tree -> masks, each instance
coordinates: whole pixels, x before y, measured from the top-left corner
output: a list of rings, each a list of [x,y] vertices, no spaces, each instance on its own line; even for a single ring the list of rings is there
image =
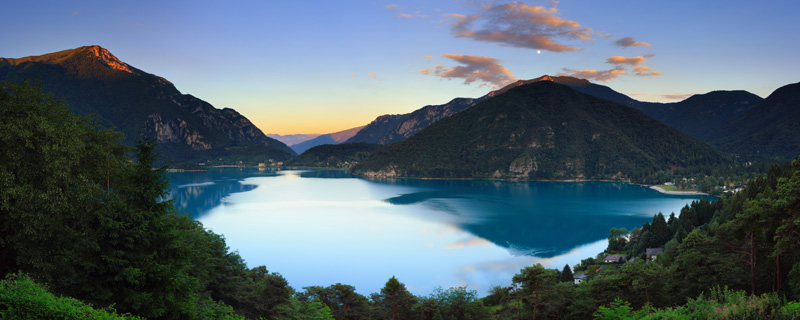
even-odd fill
[[[662,213],[659,213],[654,216],[651,227],[652,238],[650,240],[646,246],[652,248],[662,247],[668,241],[672,238],[672,234],[670,234],[666,221]]]
[[[700,229],[694,229],[684,240],[679,247],[679,254],[676,258],[674,264],[675,273],[670,286],[679,298],[696,298],[700,293],[716,285],[726,285],[735,289],[741,289],[745,286],[742,280],[743,271],[742,266],[736,263],[730,253],[726,251],[718,241]],[[684,301],[676,301],[680,304]]]
[[[305,287],[305,292],[299,295],[300,299],[306,301],[317,299],[330,308],[331,312],[336,319],[345,320],[365,319],[368,317],[369,309],[367,298],[355,292],[355,287],[338,283],[327,287],[321,287],[317,286]]]
[[[88,118],[75,116],[62,101],[27,83],[17,84],[3,81],[0,85],[0,175],[0,277],[22,269],[38,281],[50,284],[57,278],[75,278],[85,274],[83,257],[93,255],[96,241],[83,235],[91,234],[98,222],[94,213],[107,197],[110,186],[106,168],[118,168],[123,162],[125,150],[118,142],[121,136],[109,130],[95,131],[95,126]]]
[[[153,139],[142,136],[133,152],[133,162],[126,156],[129,149],[121,144],[121,135],[110,130],[98,130],[89,118],[74,116],[63,102],[26,83],[16,84],[3,82],[0,86],[0,170],[0,275],[23,271],[39,282],[48,286],[55,294],[75,297],[99,307],[114,306],[117,310],[151,318],[194,318],[201,314],[223,315],[229,307],[208,298],[220,299],[227,304],[239,301],[236,292],[267,292],[262,288],[274,288],[273,293],[237,306],[237,313],[270,298],[279,304],[288,287],[282,277],[264,274],[266,269],[248,270],[239,256],[228,251],[223,238],[204,229],[201,224],[177,212],[170,201],[165,201],[168,183],[163,168],[152,169],[157,156]]]
[[[542,303],[540,299],[545,291],[549,290],[556,283],[557,275],[556,270],[545,269],[540,263],[535,265],[523,268],[519,273],[513,276],[512,281],[516,288],[514,295],[528,306],[533,318],[535,319]]]
[[[440,316],[444,319],[456,320],[483,319],[487,318],[488,314],[484,311],[483,306],[478,299],[476,291],[470,291],[463,287],[456,287],[445,290],[438,286],[428,298],[437,301]]]
[[[416,299],[406,288],[404,284],[400,282],[394,276],[389,279],[381,290],[380,294],[373,294],[373,299],[376,304],[381,309],[385,319],[391,319],[395,320],[404,319],[412,319],[413,317],[412,307],[416,303]]]
[[[562,269],[560,281],[562,282],[566,282],[573,283],[574,279],[572,271],[568,264]]]
[[[331,313],[329,308],[318,299],[314,299],[310,301],[306,301],[295,298],[291,298],[288,304],[281,305],[279,308],[280,315],[276,319],[287,320],[333,320],[335,319]]]
[[[608,247],[607,252],[616,252],[624,250],[628,240],[627,239],[628,232],[626,228],[611,228],[611,229],[608,235]]]

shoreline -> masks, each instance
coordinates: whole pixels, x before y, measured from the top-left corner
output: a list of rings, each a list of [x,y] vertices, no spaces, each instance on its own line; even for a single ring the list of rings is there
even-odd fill
[[[710,194],[697,191],[668,191],[656,185],[650,185],[635,183],[623,180],[593,179],[562,179],[564,180],[554,179],[550,180],[546,179],[518,179],[478,178],[438,178],[416,177],[367,177],[360,175],[353,174],[354,177],[370,179],[409,179],[432,180],[473,180],[496,181],[501,181],[522,182],[529,181],[552,182],[611,182],[624,183],[632,185],[636,185],[652,189],[662,194],[675,195],[690,195],[711,196]],[[291,166],[285,167],[272,167],[269,169],[286,170],[324,170],[347,171],[347,168],[333,168],[313,167]],[[224,165],[214,166],[215,168],[226,167],[238,167],[243,168],[249,166]],[[184,169],[180,171],[191,171]],[[207,171],[205,170],[195,170],[198,171]]]
[[[709,196],[709,194],[701,192],[695,191],[668,191],[658,186],[654,185],[653,186],[649,186],[649,188],[657,191],[664,194],[675,195],[700,195]]]

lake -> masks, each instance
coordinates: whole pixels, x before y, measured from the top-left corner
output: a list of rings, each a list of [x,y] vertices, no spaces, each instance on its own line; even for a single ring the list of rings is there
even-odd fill
[[[464,285],[484,296],[492,285],[509,285],[513,275],[526,266],[541,262],[545,267],[560,269],[603,251],[607,247],[606,235],[612,227],[635,228],[652,219],[653,214],[676,212],[699,196],[666,195],[642,186],[610,182],[530,182],[467,180],[375,179],[356,178],[343,171],[321,170],[260,171],[250,168],[217,168],[202,172],[169,172],[172,196],[178,209],[191,215],[207,228],[225,236],[228,247],[239,252],[250,267],[265,265],[272,272],[280,272],[296,290],[312,285],[326,286],[337,283],[353,285],[359,293],[366,295],[379,291],[390,277],[395,276],[414,294],[427,296],[436,286],[445,288]]]

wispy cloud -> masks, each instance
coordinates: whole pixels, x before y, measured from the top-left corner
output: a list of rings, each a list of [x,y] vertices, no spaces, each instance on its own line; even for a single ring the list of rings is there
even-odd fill
[[[429,59],[433,59],[433,56],[422,56],[425,58]]]
[[[79,11],[73,11],[72,14],[73,16],[77,16],[81,14],[80,13]]]
[[[631,57],[617,56],[614,56],[607,58],[606,63],[613,64],[625,64],[633,66],[635,66],[643,63],[647,60],[642,56]]]
[[[663,73],[654,71],[650,68],[645,66],[638,66],[633,69],[633,74],[637,76],[650,77],[662,75],[662,74]]]
[[[624,37],[613,42],[614,45],[621,47],[645,46],[649,47],[652,44],[645,42],[639,42],[635,41],[632,37]]]
[[[607,70],[600,70],[600,71],[593,69],[576,70],[572,69],[564,68],[565,73],[558,74],[560,76],[570,76],[584,79],[602,81],[604,82],[612,80],[626,73],[625,68],[621,66],[618,66],[613,69]]]
[[[560,40],[592,40],[592,29],[584,26],[577,22],[557,17],[558,9],[554,7],[549,8],[517,2],[505,4],[490,3],[483,5],[480,13],[472,15],[454,14],[446,14],[446,18],[457,19],[451,25],[451,32],[458,37],[470,38],[478,41],[493,42],[514,47],[557,52],[572,51],[579,51],[579,47],[563,44]]]
[[[402,12],[406,10],[397,4],[387,4],[383,7],[389,10],[394,11],[396,12],[395,16],[401,18],[424,18],[428,16],[423,14],[419,11],[417,11],[412,14]]]
[[[440,64],[433,68],[428,68],[420,71],[421,74],[430,74],[449,79],[457,78],[464,79],[464,84],[468,85],[476,81],[481,81],[485,83],[489,83],[495,86],[501,86],[517,80],[509,70],[499,64],[500,60],[494,58],[468,55],[448,54],[441,55],[454,60],[463,65],[450,68],[447,68]]]

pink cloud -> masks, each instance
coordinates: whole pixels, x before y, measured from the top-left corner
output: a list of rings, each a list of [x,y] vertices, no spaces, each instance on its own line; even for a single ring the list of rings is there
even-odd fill
[[[499,64],[500,60],[494,58],[468,55],[448,54],[441,55],[453,60],[463,65],[447,68],[440,64],[433,68],[427,68],[419,72],[426,75],[430,74],[449,79],[457,78],[464,79],[464,84],[468,85],[476,81],[480,81],[494,86],[501,86],[517,80],[509,70]]]
[[[625,68],[621,66],[617,66],[616,68],[608,70],[600,70],[600,71],[593,69],[576,70],[572,69],[564,68],[565,73],[558,74],[560,76],[568,76],[585,79],[601,81],[606,82],[614,79],[621,75],[626,74]]]
[[[498,4],[490,3],[482,7],[482,12],[474,15],[450,14],[444,16],[457,20],[451,24],[451,32],[458,37],[471,38],[479,41],[494,42],[513,47],[559,52],[580,50],[581,48],[560,43],[560,39],[571,40],[592,40],[593,33],[590,28],[583,26],[579,23],[556,16],[558,9],[554,7],[548,8],[541,6],[534,6],[519,2],[504,4]]]
[[[649,77],[662,75],[662,73],[654,71],[650,68],[645,66],[638,66],[633,69],[633,74],[637,76],[649,76]]]
[[[620,47],[646,46],[648,47],[652,45],[651,44],[644,42],[639,42],[635,41],[632,37],[624,37],[614,42],[613,44]]]
[[[625,64],[635,66],[645,62],[645,58],[641,56],[631,57],[617,56],[613,56],[608,58],[607,58],[606,62],[612,64]]]

